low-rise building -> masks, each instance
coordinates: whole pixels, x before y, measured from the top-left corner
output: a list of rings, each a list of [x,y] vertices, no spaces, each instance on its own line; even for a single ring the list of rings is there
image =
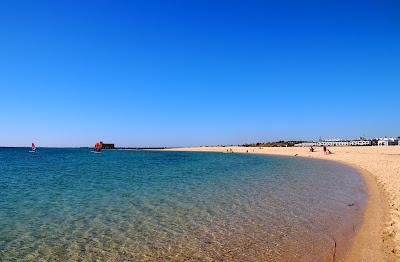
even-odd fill
[[[317,146],[317,143],[313,142],[302,142],[304,143],[300,143],[293,145],[296,147],[312,147]]]
[[[370,146],[372,145],[372,141],[370,140],[353,140],[350,142],[352,146]]]
[[[351,145],[350,141],[342,140],[337,140],[333,139],[331,140],[319,141],[317,144],[317,146],[328,146],[349,146]]]
[[[389,137],[391,138],[384,137],[386,138],[379,138],[378,141],[378,146],[388,146],[399,145],[399,139],[397,138]]]
[[[385,146],[400,145],[400,137],[398,138],[387,138],[371,139],[367,139],[363,137],[361,137],[353,140],[333,139],[321,140],[317,142],[306,142],[300,143],[293,145],[296,147],[311,147],[318,146],[322,147],[323,146],[329,147],[340,146],[374,146],[372,145]]]
[[[101,148],[104,149],[113,149],[115,148],[114,144],[108,143],[103,143],[101,140],[100,145],[101,143]]]

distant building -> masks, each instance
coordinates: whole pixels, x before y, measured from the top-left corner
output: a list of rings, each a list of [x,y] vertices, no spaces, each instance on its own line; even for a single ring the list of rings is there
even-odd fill
[[[104,143],[101,141],[100,143],[102,147],[102,149],[114,149],[115,148],[114,144]]]
[[[317,143],[313,142],[302,142],[304,143],[300,143],[293,145],[296,147],[306,147],[317,146]]]
[[[393,137],[389,138],[368,139],[362,137],[353,140],[333,139],[321,140],[321,139],[317,142],[306,142],[300,143],[293,145],[296,147],[305,147],[320,146],[320,147],[324,146],[328,147],[343,146],[376,146],[374,145],[381,146],[388,146],[399,145],[400,147],[400,137],[396,138]]]
[[[345,146],[349,146],[351,145],[350,141],[336,139],[332,139],[332,140],[319,141],[317,144],[317,146]]]
[[[306,142],[293,145],[296,147],[303,147],[320,146],[325,146],[329,147],[336,146],[350,146],[351,144],[349,141],[336,139],[331,139],[333,140],[325,140],[317,142]]]
[[[326,146],[332,147],[333,146],[348,146],[352,144],[348,141],[342,140],[333,139],[331,140],[327,140],[316,142],[308,142],[300,143],[293,145],[296,147],[303,147]]]
[[[372,145],[372,141],[371,140],[367,140],[362,139],[358,140],[354,140],[350,141],[350,144],[353,146],[370,146]]]
[[[389,138],[385,137],[386,138],[379,138],[378,141],[378,146],[388,146],[399,145],[399,139],[397,138],[392,138],[394,137]]]

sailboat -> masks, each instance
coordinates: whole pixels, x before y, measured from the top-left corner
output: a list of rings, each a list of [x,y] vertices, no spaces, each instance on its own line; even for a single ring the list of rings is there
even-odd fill
[[[28,152],[32,153],[35,153],[36,152],[36,148],[34,143],[32,143],[31,149],[32,150]]]
[[[94,150],[91,152],[96,153],[101,153],[102,147],[101,141],[100,143],[96,143],[95,147],[94,145]]]

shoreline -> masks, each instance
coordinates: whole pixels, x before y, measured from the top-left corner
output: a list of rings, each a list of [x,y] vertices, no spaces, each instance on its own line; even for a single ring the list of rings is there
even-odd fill
[[[357,170],[367,185],[368,193],[368,199],[363,214],[363,220],[351,242],[345,261],[389,261],[394,260],[394,256],[390,256],[390,248],[394,248],[394,241],[390,239],[385,242],[381,241],[381,235],[384,230],[384,222],[389,220],[389,212],[387,208],[388,203],[386,194],[379,188],[378,184],[373,175],[368,171],[362,168],[346,163],[345,164],[351,166]]]
[[[356,169],[366,184],[368,192],[368,197],[363,214],[363,220],[360,226],[358,227],[349,247],[345,248],[345,261],[395,261],[399,259],[398,251],[399,249],[399,242],[396,238],[397,227],[399,227],[400,219],[393,210],[398,212],[395,192],[396,185],[391,184],[391,180],[395,175],[399,175],[400,165],[400,147],[331,147],[332,155],[323,155],[321,147],[312,153],[308,151],[308,148],[295,148],[241,147],[234,146],[230,147],[200,147],[165,149],[175,151],[226,152],[231,149],[235,153],[261,154],[311,158],[327,160],[341,163]],[[393,185],[393,188],[388,188],[388,185]],[[400,187],[400,180],[396,181]]]

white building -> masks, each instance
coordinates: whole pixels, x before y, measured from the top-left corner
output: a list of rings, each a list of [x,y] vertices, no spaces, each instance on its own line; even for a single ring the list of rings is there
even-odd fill
[[[378,146],[386,146],[399,145],[399,139],[397,138],[388,138],[384,137],[386,138],[379,138],[378,142]]]
[[[331,146],[349,146],[352,144],[348,141],[342,140],[326,140],[324,141],[319,141],[317,144],[317,146],[328,146],[326,147]]]
[[[317,146],[321,147],[324,146],[328,147],[339,146],[349,146],[354,144],[355,145],[371,145],[371,142],[369,141],[364,141],[357,143],[352,143],[353,141],[351,142],[346,140],[334,139],[329,139],[331,140],[327,140],[316,142],[306,142],[293,145],[296,147],[313,147]]]
[[[293,145],[296,147],[312,147],[317,146],[317,143],[313,142],[305,142],[297,144]]]
[[[373,143],[369,140],[353,140],[350,142],[352,146],[371,146],[372,144]]]

